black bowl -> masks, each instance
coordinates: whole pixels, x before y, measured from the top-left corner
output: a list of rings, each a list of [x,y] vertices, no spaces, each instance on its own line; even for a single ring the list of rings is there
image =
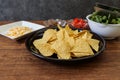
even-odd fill
[[[83,57],[70,59],[69,60],[59,59],[55,56],[57,55],[54,55],[50,57],[43,56],[34,46],[33,43],[33,41],[37,39],[42,38],[44,31],[46,31],[46,30],[51,28],[54,29],[59,29],[56,27],[47,27],[49,28],[44,28],[39,30],[28,37],[25,42],[26,47],[31,53],[39,58],[50,62],[61,63],[74,63],[82,61],[85,61],[93,58],[97,56],[104,51],[105,47],[106,44],[104,39],[102,39],[104,38],[99,35],[95,33],[91,32],[93,34],[93,38],[99,40],[100,42],[99,47],[100,45],[99,50],[98,52],[94,52],[94,55],[90,56]],[[79,31],[82,29],[78,29]]]

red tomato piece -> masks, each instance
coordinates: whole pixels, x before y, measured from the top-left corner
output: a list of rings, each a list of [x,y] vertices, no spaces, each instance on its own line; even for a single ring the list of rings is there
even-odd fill
[[[86,21],[80,18],[79,20],[79,18],[75,18],[71,24],[73,25],[71,26],[74,26],[76,28],[85,28],[87,23]]]

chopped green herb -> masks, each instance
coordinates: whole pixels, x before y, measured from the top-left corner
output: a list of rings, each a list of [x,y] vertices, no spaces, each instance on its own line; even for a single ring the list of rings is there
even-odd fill
[[[92,20],[96,22],[108,24],[120,24],[120,17],[117,17],[109,13],[102,13],[94,12],[90,18]]]

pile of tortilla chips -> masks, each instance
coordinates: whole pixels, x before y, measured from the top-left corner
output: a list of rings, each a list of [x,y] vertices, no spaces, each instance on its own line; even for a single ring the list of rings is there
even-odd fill
[[[97,52],[99,49],[99,41],[95,39],[92,39],[93,34],[92,34],[87,30],[83,30],[79,32],[78,30],[72,30],[67,24],[65,28],[63,28],[58,25],[59,31],[58,31],[55,29],[49,29],[45,31],[43,37],[40,39],[35,40],[33,43],[34,45],[39,51],[43,56],[52,56],[53,54],[57,54],[58,59],[70,59],[74,57],[80,57],[94,55],[94,54],[93,50]]]

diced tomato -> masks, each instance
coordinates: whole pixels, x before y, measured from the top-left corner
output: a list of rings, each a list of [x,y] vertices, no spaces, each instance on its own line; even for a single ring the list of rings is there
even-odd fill
[[[80,18],[81,19],[78,18],[73,19],[73,22],[71,23],[73,27],[74,26],[76,28],[86,28],[86,26],[87,22],[84,20]]]

